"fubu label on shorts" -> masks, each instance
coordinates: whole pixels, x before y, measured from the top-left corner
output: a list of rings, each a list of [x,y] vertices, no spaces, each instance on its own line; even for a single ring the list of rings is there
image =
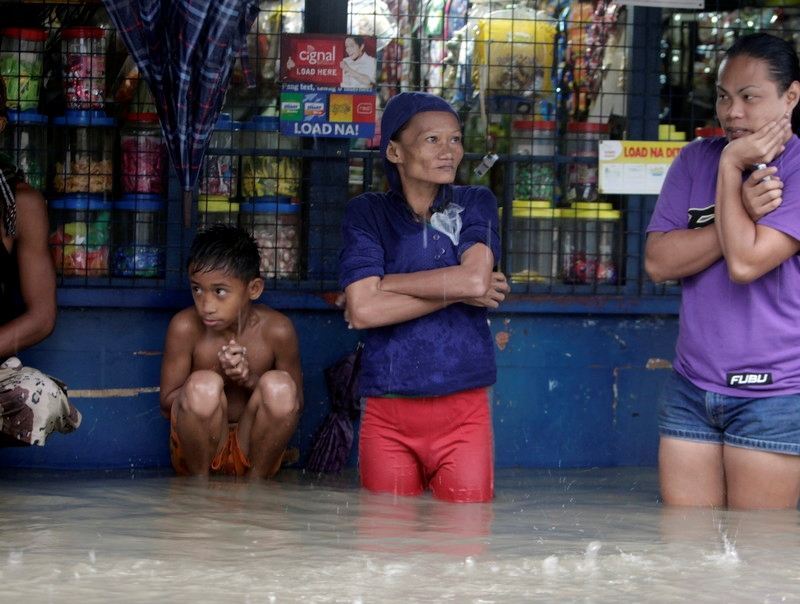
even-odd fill
[[[767,385],[773,383],[771,372],[742,372],[740,373],[727,373],[727,385],[730,387],[741,387]]]

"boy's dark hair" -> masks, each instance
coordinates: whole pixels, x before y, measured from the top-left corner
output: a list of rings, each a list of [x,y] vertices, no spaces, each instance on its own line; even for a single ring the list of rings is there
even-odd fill
[[[197,233],[192,243],[187,264],[187,268],[190,273],[220,270],[247,283],[260,276],[260,258],[258,249],[255,239],[246,231],[239,227],[223,224],[215,224]]]
[[[723,57],[727,59],[739,56],[744,56],[761,60],[767,63],[771,79],[776,83],[778,90],[781,95],[789,88],[793,81],[800,81],[800,62],[793,45],[779,37],[765,33],[755,33],[739,37],[725,53]],[[795,133],[800,132],[800,102],[793,111],[791,122],[792,128]]]

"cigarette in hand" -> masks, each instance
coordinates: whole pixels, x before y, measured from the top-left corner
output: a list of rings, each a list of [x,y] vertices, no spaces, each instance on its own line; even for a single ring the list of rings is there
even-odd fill
[[[768,164],[764,163],[755,163],[757,164],[753,164],[753,170],[761,170],[766,168]],[[765,176],[767,177],[762,178],[760,182],[765,182],[770,180],[770,176]]]

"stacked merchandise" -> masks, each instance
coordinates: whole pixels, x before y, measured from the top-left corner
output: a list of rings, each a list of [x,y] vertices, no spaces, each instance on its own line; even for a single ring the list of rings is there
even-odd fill
[[[52,190],[56,196],[50,203],[53,227],[50,242],[58,273],[64,276],[103,277],[109,275],[111,199],[114,188],[114,152],[116,120],[106,114],[106,63],[109,31],[101,27],[86,25],[61,29],[61,52],[63,71],[63,92],[66,110],[63,115],[52,119],[56,158],[53,169]]]
[[[665,11],[662,43],[666,80],[662,92],[664,121],[675,125],[677,129],[690,133],[697,127],[713,126],[715,122],[714,106],[716,95],[716,75],[724,50],[729,47],[738,36],[759,31],[764,31],[791,41],[798,47],[797,34],[800,29],[800,7],[767,7],[745,6],[729,11],[682,12],[678,10]]]

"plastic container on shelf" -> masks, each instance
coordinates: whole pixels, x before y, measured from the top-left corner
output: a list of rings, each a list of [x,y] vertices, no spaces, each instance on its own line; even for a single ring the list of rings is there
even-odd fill
[[[112,275],[124,277],[145,277],[156,278],[163,277],[165,265],[166,229],[165,218],[165,201],[161,196],[153,194],[126,194],[114,203],[114,210]]]
[[[621,221],[621,213],[608,203],[578,202],[567,208],[561,210],[559,223],[560,253],[560,277],[565,283],[578,284],[597,283],[616,284],[620,282],[620,272],[622,265],[621,239],[620,235]]]
[[[559,209],[557,225],[559,245],[558,258],[558,279],[564,283],[575,284],[585,284],[589,282],[586,260],[585,248],[581,245],[577,217],[577,210],[573,207]]]
[[[568,167],[568,180],[567,197],[568,201],[593,202],[598,199],[598,166],[599,142],[607,138],[609,130],[608,124],[590,122],[569,122],[567,126],[567,156],[589,161],[571,162]]]
[[[123,193],[136,193],[162,195],[166,192],[167,162],[166,147],[163,140],[158,114],[152,113],[135,113],[129,115],[120,137],[120,151],[121,187]]]
[[[252,198],[241,204],[239,224],[253,235],[257,242],[261,259],[261,275],[266,278],[295,278],[299,277],[300,259],[300,241],[301,229],[299,205],[290,203],[289,197],[263,197]]]
[[[231,119],[229,114],[221,114],[215,126],[211,136],[210,147],[205,156],[199,183],[199,191],[201,196],[223,196],[229,198],[236,197],[238,193],[238,150],[240,146],[239,136],[241,124]]]
[[[560,211],[553,208],[549,201],[541,201],[513,200],[512,205],[512,212],[508,250],[508,270],[512,283],[551,283],[557,274],[558,242],[557,217]]]
[[[8,130],[5,136],[1,137],[3,149],[13,160],[17,167],[24,171],[26,182],[36,189],[43,191],[46,185],[47,165],[47,116],[31,111],[8,111]]]
[[[69,110],[64,116],[53,119],[56,156],[53,172],[52,189],[58,193],[111,193],[113,186],[113,152],[116,121],[99,111],[85,111]]]
[[[349,161],[348,180],[348,191],[349,197],[353,197],[364,192],[364,162],[363,158],[353,158],[351,157]]]
[[[266,116],[257,116],[241,125],[241,147],[246,154],[242,158],[242,168],[240,177],[242,197],[288,196],[297,202],[299,197],[301,177],[301,162],[299,157],[277,156],[269,151],[297,149],[300,139],[296,137],[280,137],[278,131],[278,118]]]
[[[86,26],[64,28],[61,33],[62,41],[62,55],[64,74],[64,91],[67,109],[88,110],[101,110],[105,107],[106,87],[106,53],[107,43],[104,29],[97,27]]]
[[[556,128],[556,123],[552,121],[519,120],[512,123],[511,154],[516,155],[524,155],[542,158],[536,161],[526,162],[520,162],[516,164],[516,176],[514,188],[514,198],[522,200],[544,200],[550,202],[554,201],[556,197],[556,173],[554,161],[557,149]]]
[[[198,200],[198,223],[200,227],[206,227],[216,224],[238,225],[239,204],[232,201],[229,197],[225,196],[201,195]]]
[[[0,45],[0,76],[5,80],[7,91],[7,104],[8,108],[21,111],[34,110],[38,108],[42,79],[44,48],[47,37],[47,32],[41,29],[29,28],[5,28],[0,31],[2,38]]]
[[[49,243],[57,274],[65,276],[96,277],[108,276],[109,268],[110,220],[112,205],[102,195],[76,194],[53,199],[49,202],[51,231],[49,237]]]

